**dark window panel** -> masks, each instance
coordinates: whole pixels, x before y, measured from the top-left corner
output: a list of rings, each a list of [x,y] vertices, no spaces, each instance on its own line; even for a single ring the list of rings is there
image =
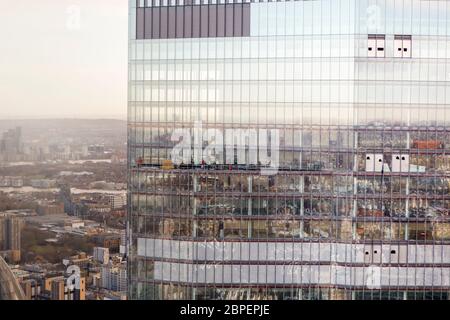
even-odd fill
[[[191,38],[192,36],[192,6],[186,6],[188,7],[184,7],[184,37],[187,38]]]
[[[249,36],[250,36],[251,15],[250,12],[250,4],[243,4],[243,10],[242,29],[242,36],[248,37]]]
[[[136,14],[136,38],[139,39],[144,39],[145,35],[145,9],[141,8],[138,8]]]
[[[142,39],[190,38],[209,37],[233,37],[250,36],[250,4],[230,4],[214,5],[209,5],[167,7],[137,8],[136,25],[136,39]]]
[[[208,37],[208,29],[209,25],[208,20],[208,15],[209,11],[208,9],[208,5],[202,5],[201,8],[201,18],[200,31],[201,29],[200,36],[203,37]]]
[[[192,6],[192,38],[199,38],[200,36],[200,6]]]
[[[242,4],[236,4],[232,7],[234,7],[234,24],[233,22],[234,27],[233,34],[235,37],[239,37],[242,36]]]
[[[152,37],[152,8],[146,8],[145,11],[145,39],[151,39]]]
[[[160,7],[156,7],[152,8],[152,39],[159,39],[160,37]]]
[[[183,38],[184,36],[184,15],[185,7],[183,6],[179,6],[177,7],[176,8],[176,37],[179,38]]]
[[[233,25],[234,27],[233,19],[234,21],[233,16],[234,11],[233,8],[234,7],[232,4],[229,4],[225,5],[226,10],[225,17],[225,36],[228,37],[233,37]]]
[[[168,37],[168,7],[161,7],[160,10],[160,38],[163,39],[167,39]]]
[[[217,5],[210,5],[209,8],[209,29],[208,36],[211,37],[216,37],[217,35],[217,27],[216,29],[217,23]]]
[[[176,7],[169,7],[168,10],[168,38],[175,38],[176,36],[176,28],[177,18]]]
[[[217,37],[224,37],[225,35],[225,5],[218,5],[217,8]]]

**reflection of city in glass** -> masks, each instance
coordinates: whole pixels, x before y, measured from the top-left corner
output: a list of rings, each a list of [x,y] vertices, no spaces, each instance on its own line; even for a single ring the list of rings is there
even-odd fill
[[[130,0],[129,121],[129,145],[130,299],[448,299],[450,290],[449,151],[450,147],[448,102],[450,98],[449,32],[450,4],[446,1],[394,0],[344,0],[256,2],[243,0]],[[261,162],[249,165],[246,160],[250,149],[244,150],[245,160],[235,157],[231,165],[219,151],[214,162],[198,161],[193,152],[192,160],[176,164],[171,161],[174,147],[180,139],[172,139],[175,131],[192,133],[200,122],[203,130],[213,129],[276,130],[279,143],[278,170],[271,174],[260,170]],[[206,145],[214,139],[207,136],[192,144]]]

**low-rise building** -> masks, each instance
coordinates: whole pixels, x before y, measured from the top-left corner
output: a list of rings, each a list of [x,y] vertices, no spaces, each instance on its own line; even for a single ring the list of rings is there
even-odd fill
[[[74,285],[68,283],[66,276],[58,276],[54,277],[46,278],[42,280],[44,284],[44,289],[41,293],[39,297],[40,299],[59,300],[85,300],[86,296],[86,291],[85,280],[84,276],[79,278]]]
[[[94,241],[96,242],[99,247],[109,248],[110,252],[119,252],[121,240],[121,238],[120,234],[102,234],[94,237]]]
[[[78,266],[81,270],[87,270],[91,262],[91,258],[86,255],[86,253],[82,252],[76,255],[75,255],[64,261],[63,261],[65,265],[74,265]]]
[[[50,215],[63,214],[64,212],[64,204],[59,202],[41,202],[40,204],[39,202],[37,209],[37,213],[40,215]]]
[[[23,187],[23,179],[22,177],[18,177],[4,176],[5,177],[0,177],[0,187],[11,187],[18,188]]]
[[[48,179],[34,179],[30,181],[32,187],[37,188],[46,189],[50,188],[54,188],[56,185],[56,180]]]
[[[42,292],[42,282],[37,279],[28,279],[24,280],[19,281],[24,293],[27,300],[39,300],[39,298]]]
[[[117,194],[110,194],[112,195],[107,195],[107,198],[110,205],[111,209],[119,209],[124,207],[125,205],[126,207],[126,195],[124,194],[115,195]]]

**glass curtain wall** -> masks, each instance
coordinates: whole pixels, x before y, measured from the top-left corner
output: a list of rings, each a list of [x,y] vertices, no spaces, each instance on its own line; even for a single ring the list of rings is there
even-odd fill
[[[128,173],[129,195],[128,208],[129,296],[133,299],[448,299],[450,291],[450,132],[450,63],[450,4],[446,1],[392,0],[249,1],[242,0],[129,0],[130,20],[129,34]],[[276,170],[265,173],[260,157],[254,164],[248,161],[251,148],[245,148],[243,157],[227,158],[228,153],[217,147],[210,158],[198,158],[194,150],[199,143],[202,149],[215,144],[229,132],[248,139],[266,129],[271,143],[278,141]],[[180,132],[189,137],[190,156],[175,164],[173,150],[180,144]],[[195,134],[199,129],[201,133],[199,142]]]

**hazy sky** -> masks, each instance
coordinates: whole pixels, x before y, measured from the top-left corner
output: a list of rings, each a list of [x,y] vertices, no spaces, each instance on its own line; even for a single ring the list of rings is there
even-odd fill
[[[0,118],[88,117],[117,117],[126,115],[127,85],[127,30],[128,0],[5,0],[0,2]]]

